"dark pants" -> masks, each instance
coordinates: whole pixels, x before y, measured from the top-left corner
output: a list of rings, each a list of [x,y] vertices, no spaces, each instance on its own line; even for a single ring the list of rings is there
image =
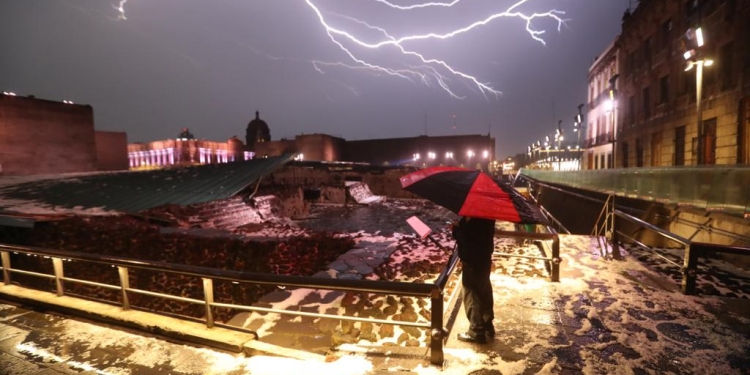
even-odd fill
[[[470,324],[470,332],[475,335],[482,334],[487,330],[492,327],[492,322],[494,318],[492,285],[490,280],[491,266],[489,262],[486,264],[476,265],[463,263],[462,286],[462,294],[465,311]]]

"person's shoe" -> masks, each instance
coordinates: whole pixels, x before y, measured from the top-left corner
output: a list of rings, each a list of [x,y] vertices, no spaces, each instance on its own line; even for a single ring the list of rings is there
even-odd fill
[[[460,341],[474,343],[483,344],[487,343],[487,340],[485,335],[483,334],[477,335],[468,332],[464,333],[461,333],[457,335],[458,340]]]
[[[495,330],[494,326],[492,326],[490,325],[489,327],[485,328],[485,332],[486,336],[490,338],[494,338],[496,333]]]

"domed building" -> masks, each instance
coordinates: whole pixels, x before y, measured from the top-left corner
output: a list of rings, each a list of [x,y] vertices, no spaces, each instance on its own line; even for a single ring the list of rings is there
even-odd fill
[[[261,120],[259,117],[259,112],[255,111],[256,117],[251,121],[249,123],[246,130],[246,143],[248,151],[255,151],[256,144],[270,141],[270,131],[268,126],[265,121]]]
[[[176,138],[157,141],[132,143],[127,145],[130,169],[148,169],[168,167],[178,165],[193,165],[225,163],[252,159],[253,154],[245,150],[244,143],[234,135],[225,142],[213,141],[202,139],[197,139],[187,128],[183,128]]]

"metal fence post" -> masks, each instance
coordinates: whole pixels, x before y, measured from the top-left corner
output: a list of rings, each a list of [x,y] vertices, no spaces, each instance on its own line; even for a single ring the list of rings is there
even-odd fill
[[[212,328],[214,326],[214,322],[211,305],[212,305],[214,301],[213,288],[213,284],[212,279],[206,278],[202,278],[203,282],[204,296],[206,316],[206,324],[208,328]]]
[[[682,281],[682,292],[687,295],[694,294],[696,281],[697,267],[698,260],[703,250],[703,248],[696,244],[687,244],[685,249],[684,262],[682,269],[683,276]]]
[[[559,282],[560,266],[561,261],[560,254],[560,244],[559,235],[555,234],[552,242],[551,267],[551,273],[550,278],[552,282]]]
[[[431,329],[430,334],[431,338],[430,345],[430,362],[435,365],[442,365],[444,361],[443,343],[446,333],[445,329],[443,327],[443,293],[440,289],[436,288],[432,290],[431,301]]]
[[[11,264],[10,259],[9,252],[5,251],[1,251],[3,252],[0,252],[0,260],[2,261],[3,273],[3,283],[6,285],[10,285],[11,280],[10,275]]]
[[[614,212],[613,213],[612,226],[611,230],[612,230],[611,240],[612,250],[612,255],[615,260],[622,260],[619,243],[618,225],[619,219],[618,221]]]
[[[59,297],[64,295],[63,282],[64,273],[63,266],[63,260],[60,258],[54,258],[53,256],[52,260],[55,279],[56,289],[56,295]]]
[[[120,280],[121,291],[122,301],[122,309],[126,310],[130,309],[130,305],[128,296],[127,292],[129,288],[129,281],[128,268],[120,266],[118,266],[118,272]]]

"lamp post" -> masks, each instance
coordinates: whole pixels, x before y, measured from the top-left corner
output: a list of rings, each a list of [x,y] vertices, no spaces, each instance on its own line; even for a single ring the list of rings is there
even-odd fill
[[[526,146],[526,155],[528,155],[529,156],[528,163],[529,164],[533,163],[533,158],[531,157],[531,153],[533,149],[531,146]]]
[[[561,160],[559,156],[561,151],[561,143],[563,140],[563,132],[561,126],[562,120],[559,120],[555,135],[555,140],[557,141],[557,145],[558,157],[557,155],[558,163],[558,171],[562,171]]]
[[[612,169],[616,168],[616,148],[617,128],[616,115],[617,101],[617,97],[616,82],[619,77],[619,74],[614,74],[609,80],[610,87],[609,92],[611,104],[611,109],[610,114],[612,121],[612,148],[611,146],[612,156],[611,160],[612,162]]]
[[[695,65],[696,69],[696,115],[698,140],[697,145],[698,150],[697,157],[697,164],[702,165],[706,163],[705,146],[705,130],[702,121],[702,94],[703,66],[712,66],[713,62],[711,59],[700,58],[698,49],[704,45],[704,40],[701,27],[698,27],[693,34],[692,29],[688,29],[687,36],[688,40],[694,40],[694,48],[685,52],[683,56],[688,61],[688,65],[685,70],[689,72]]]
[[[576,151],[578,152],[578,169],[580,170],[582,169],[583,151],[580,145],[580,138],[582,133],[585,126],[583,123],[583,119],[582,108],[585,104],[581,104],[577,107],[578,109],[578,113],[574,119],[574,127],[573,131],[577,133]]]
[[[539,161],[541,157],[541,143],[540,141],[536,141],[533,145],[532,143],[532,149],[533,153],[535,150],[536,154],[535,158],[535,162],[539,167]]]

